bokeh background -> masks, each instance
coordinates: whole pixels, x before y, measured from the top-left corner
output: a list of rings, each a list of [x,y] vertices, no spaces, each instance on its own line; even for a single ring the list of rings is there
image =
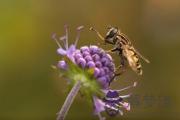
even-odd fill
[[[106,34],[106,27],[109,25],[117,26],[132,39],[132,41],[138,50],[151,61],[150,65],[143,62],[143,68],[144,72],[143,76],[138,76],[130,70],[111,86],[117,88],[121,88],[130,84],[135,80],[139,81],[138,87],[132,90],[133,96],[130,100],[132,104],[132,111],[126,112],[124,116],[109,118],[115,120],[119,119],[128,120],[134,120],[172,119],[180,119],[180,97],[179,93],[180,89],[180,71],[179,73],[180,62],[180,0],[174,0],[99,0],[1,0],[0,3],[0,120],[55,120],[57,112],[63,103],[67,94],[67,85],[65,80],[58,77],[57,71],[53,70],[50,66],[56,64],[59,58],[56,52],[57,46],[51,38],[52,33],[55,32],[60,36],[64,34],[63,26],[67,23],[70,27],[70,41],[72,42],[76,35],[76,27],[80,25],[86,26],[81,35],[79,46],[84,45],[97,44],[98,39],[96,35],[87,29],[91,26],[97,28],[102,34]],[[78,96],[72,106],[66,120],[97,120],[97,117],[93,116],[92,110],[92,106],[88,104],[85,99]],[[118,56],[114,56],[117,65],[119,61]],[[101,46],[105,49],[112,46]]]

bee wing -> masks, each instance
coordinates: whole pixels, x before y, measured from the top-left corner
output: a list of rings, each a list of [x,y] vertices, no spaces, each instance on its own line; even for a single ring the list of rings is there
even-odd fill
[[[140,75],[142,75],[142,71],[140,62],[139,61],[138,55],[136,54],[134,53],[136,53],[133,47],[131,46],[132,47],[126,46],[124,46],[123,49],[123,55],[126,57],[130,67],[131,67],[133,71],[134,71]]]
[[[128,37],[128,36],[123,33],[120,33],[121,37],[123,37],[123,39],[127,41],[129,45],[132,45],[131,41]],[[151,62],[142,55],[133,47],[135,53],[142,58],[145,62],[149,63]]]
[[[134,48],[135,53],[146,62],[149,63],[151,62],[142,55]]]
[[[135,51],[134,53],[134,49],[132,49],[128,46],[124,46],[123,51],[123,53],[127,60],[132,69],[134,69],[135,71],[136,67],[136,62],[138,58],[135,56],[134,55]],[[135,59],[136,57],[136,61]]]

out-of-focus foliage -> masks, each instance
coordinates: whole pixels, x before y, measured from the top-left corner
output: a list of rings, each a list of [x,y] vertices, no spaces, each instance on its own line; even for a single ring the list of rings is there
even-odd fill
[[[133,120],[136,119],[179,119],[180,103],[179,89],[180,79],[179,75],[180,57],[179,50],[180,52],[180,0],[114,0],[110,1],[106,0],[23,0],[1,0],[0,3],[0,119],[5,120],[55,120],[56,114],[63,102],[67,94],[67,85],[65,79],[59,79],[58,75],[50,66],[60,60],[56,53],[56,46],[51,39],[51,35],[54,31],[60,35],[64,35],[63,25],[66,23],[71,26],[70,33],[70,38],[72,42],[75,37],[75,32],[71,32],[79,25],[84,25],[86,29],[82,33],[79,46],[87,44],[97,44],[99,40],[96,35],[87,29],[92,25],[105,35],[107,25],[117,26],[131,38],[134,45],[139,51],[151,61],[150,65],[143,63],[143,67],[144,73],[142,77],[137,77],[137,75],[129,69],[127,73],[119,78],[113,85],[114,88],[118,88],[123,87],[129,84],[134,80],[140,79],[137,88],[133,91],[134,95],[131,100],[132,106],[132,110],[120,118],[112,118],[115,119]],[[92,116],[92,107],[88,105],[81,97],[77,97],[68,115],[67,120],[85,119],[87,120],[98,119]],[[120,57],[113,55],[118,65]],[[111,46],[102,46],[103,48],[107,49]]]

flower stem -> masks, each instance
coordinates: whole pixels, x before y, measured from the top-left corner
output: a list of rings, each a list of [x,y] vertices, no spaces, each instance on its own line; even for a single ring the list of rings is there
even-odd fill
[[[57,120],[64,120],[69,110],[72,103],[73,103],[74,99],[76,96],[81,87],[81,81],[77,81],[74,85],[70,92],[69,93],[60,111],[57,115],[58,115],[57,118]]]

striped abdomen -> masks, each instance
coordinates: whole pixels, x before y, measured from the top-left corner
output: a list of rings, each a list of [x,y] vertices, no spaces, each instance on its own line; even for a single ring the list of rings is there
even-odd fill
[[[127,60],[129,65],[132,69],[132,70],[136,72],[137,74],[142,75],[142,68],[141,64],[139,60],[139,58],[135,51],[134,52],[134,48],[133,47],[128,45],[124,45],[122,50],[123,54],[123,55]]]

